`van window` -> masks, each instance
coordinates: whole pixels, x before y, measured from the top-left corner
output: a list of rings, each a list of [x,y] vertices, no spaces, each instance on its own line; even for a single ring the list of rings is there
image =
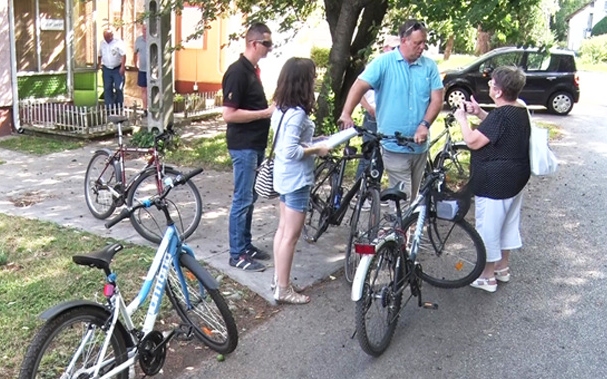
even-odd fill
[[[514,66],[521,67],[521,61],[523,56],[523,52],[510,52],[508,53],[500,54],[492,57],[487,60],[479,66],[479,71],[482,72],[486,69],[494,69],[501,66]]]
[[[541,53],[529,52],[527,58],[527,62],[526,67],[527,71],[535,72],[536,71],[547,71],[551,64],[551,55],[547,53]]]

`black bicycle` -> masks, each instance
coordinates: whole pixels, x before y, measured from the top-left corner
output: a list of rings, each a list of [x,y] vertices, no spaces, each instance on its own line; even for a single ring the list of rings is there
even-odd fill
[[[352,282],[359,259],[358,255],[353,254],[353,243],[361,233],[369,233],[370,228],[377,224],[380,218],[380,176],[377,167],[381,155],[380,146],[380,141],[386,139],[395,140],[399,145],[411,148],[407,144],[414,140],[409,137],[405,137],[398,133],[392,136],[371,132],[363,128],[356,127],[359,134],[369,137],[369,141],[364,143],[362,149],[362,154],[357,154],[357,148],[346,145],[341,156],[333,155],[318,158],[319,162],[315,170],[315,184],[311,192],[309,209],[304,227],[304,239],[312,243],[317,241],[330,225],[341,225],[344,217],[350,207],[352,200],[356,198],[350,220],[350,235],[345,254],[344,267],[346,281]],[[370,161],[363,173],[354,183],[344,195],[344,176],[348,161],[361,159],[363,156]]]
[[[446,173],[439,158],[437,167],[427,174],[417,197],[403,214],[399,205],[408,198],[398,187],[383,190],[379,199],[395,202],[396,215],[388,215],[367,233],[360,236],[354,244],[355,250],[361,257],[352,286],[352,300],[356,302],[356,331],[362,349],[370,355],[379,356],[388,348],[402,309],[412,297],[418,297],[418,306],[435,309],[437,304],[423,302],[421,292],[422,280],[440,288],[456,288],[466,286],[479,277],[486,263],[486,251],[483,241],[474,228],[464,218],[470,206],[470,195],[467,191],[456,193],[442,191]],[[408,287],[411,293],[403,305],[402,297]],[[445,144],[443,152],[447,149]]]
[[[466,145],[464,141],[454,141],[451,132],[451,128],[457,124],[454,114],[450,113],[445,116],[444,123],[444,129],[429,144],[431,150],[436,143],[445,137],[445,141],[442,147],[431,160],[429,156],[426,168],[426,174],[432,173],[435,168],[441,167],[445,174],[441,189],[446,192],[457,193],[466,191],[471,177],[470,154],[470,148]]]

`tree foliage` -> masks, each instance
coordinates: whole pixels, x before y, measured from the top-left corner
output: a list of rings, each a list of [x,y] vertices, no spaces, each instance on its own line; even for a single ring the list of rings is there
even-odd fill
[[[553,16],[550,23],[550,28],[554,34],[557,41],[566,41],[568,32],[568,25],[567,18],[573,13],[579,9],[589,1],[585,0],[558,0],[558,9]]]
[[[317,120],[324,121],[327,116],[334,120],[339,117],[349,89],[365,66],[380,32],[384,29],[394,33],[407,18],[418,18],[426,21],[432,31],[430,40],[446,39],[452,36],[458,37],[458,31],[474,28],[490,33],[498,43],[531,44],[532,28],[537,22],[537,10],[541,2],[554,0],[490,0],[480,1],[458,0],[424,0],[420,2],[409,0],[324,0],[320,1],[300,0],[188,0],[187,4],[200,6],[205,21],[213,20],[222,14],[239,11],[246,16],[245,22],[272,20],[279,23],[279,31],[297,31],[311,13],[320,7],[324,9],[324,17],[328,24],[332,41],[332,47],[329,54],[329,68],[322,87],[317,114]],[[168,0],[167,7],[179,11],[186,4],[185,0]],[[328,104],[327,99],[332,99],[333,104]]]
[[[607,34],[607,17],[605,17],[597,23],[592,29],[591,35],[594,36],[598,36],[600,35]]]

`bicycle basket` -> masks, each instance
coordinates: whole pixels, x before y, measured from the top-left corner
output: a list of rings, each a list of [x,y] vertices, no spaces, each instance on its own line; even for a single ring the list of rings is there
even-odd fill
[[[430,195],[431,197],[432,208],[438,218],[453,221],[458,221],[463,219],[468,212],[471,204],[471,195],[470,191],[466,189],[466,190],[455,192],[433,190]]]

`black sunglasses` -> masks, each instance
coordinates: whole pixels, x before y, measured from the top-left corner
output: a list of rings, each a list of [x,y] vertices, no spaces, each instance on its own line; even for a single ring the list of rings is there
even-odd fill
[[[252,40],[253,42],[257,42],[261,44],[265,47],[267,48],[271,48],[273,46],[273,42],[270,40]]]
[[[401,37],[403,37],[408,36],[411,32],[419,30],[426,29],[426,27],[425,23],[421,22],[416,22],[413,24],[404,31]]]

